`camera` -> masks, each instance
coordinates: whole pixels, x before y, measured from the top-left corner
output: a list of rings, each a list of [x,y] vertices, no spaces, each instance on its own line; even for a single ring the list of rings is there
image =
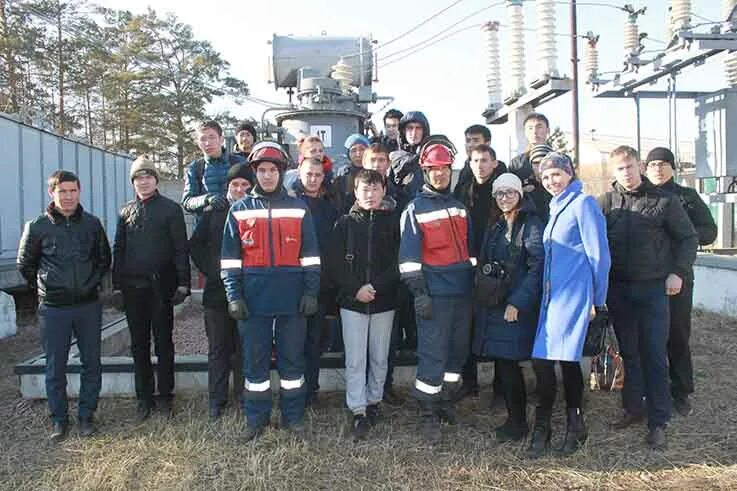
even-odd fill
[[[494,262],[484,264],[482,267],[482,273],[486,276],[502,279],[506,277],[506,271],[503,265],[497,261],[492,261]]]

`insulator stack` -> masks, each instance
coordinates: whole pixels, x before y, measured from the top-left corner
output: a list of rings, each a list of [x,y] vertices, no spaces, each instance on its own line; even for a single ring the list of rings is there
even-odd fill
[[[509,67],[509,83],[505,85],[508,92],[508,97],[517,97],[521,95],[525,92],[525,71],[524,32],[523,30],[524,24],[522,0],[508,0],[507,5],[507,13],[509,22],[508,37]]]
[[[482,26],[482,30],[485,34],[485,41],[487,56],[487,71],[486,75],[488,98],[488,104],[490,108],[500,107],[502,103],[501,68],[500,60],[499,31],[499,22],[488,22]]]
[[[737,0],[723,0],[723,18],[726,23],[726,28],[729,30],[737,30],[737,19],[728,20],[737,5]]]
[[[558,72],[556,66],[557,60],[557,56],[555,34],[556,21],[555,14],[555,5],[554,0],[536,0],[537,14],[537,44],[539,64],[539,73],[537,74],[540,79],[553,78],[558,77]]]
[[[669,8],[666,13],[666,20],[665,37],[666,43],[670,43],[674,36],[671,12],[670,8]]]
[[[624,43],[625,57],[632,55],[638,55],[640,43],[639,36],[639,29],[637,23],[633,18],[629,18],[625,24],[624,29]]]
[[[346,63],[342,57],[337,64],[332,66],[331,78],[338,81],[341,90],[344,95],[351,95],[351,84],[353,77],[353,72],[351,66]]]
[[[597,45],[598,39],[589,39],[584,47],[584,68],[588,81],[593,81],[598,79],[599,75],[599,57]]]
[[[691,25],[691,0],[672,0],[671,9],[672,31],[677,32],[683,30],[689,29]]]

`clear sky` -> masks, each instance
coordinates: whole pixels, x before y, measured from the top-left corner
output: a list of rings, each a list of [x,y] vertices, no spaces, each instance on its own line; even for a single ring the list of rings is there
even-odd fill
[[[347,36],[371,35],[380,43],[396,37],[432,14],[454,3],[450,0],[377,0],[362,2],[341,0],[260,2],[240,1],[184,2],[177,0],[102,0],[101,5],[141,12],[151,4],[160,13],[170,11],[192,26],[196,36],[210,41],[232,65],[232,74],[247,81],[254,96],[277,102],[286,102],[286,95],[267,83],[267,61],[272,49],[266,42],[275,34]],[[428,115],[433,133],[446,133],[458,144],[462,143],[463,129],[472,123],[484,123],[481,115],[487,104],[483,35],[478,27],[467,30],[391,65],[388,55],[425,40],[472,13],[501,2],[485,0],[462,0],[443,14],[407,36],[379,50],[378,82],[373,88],[379,95],[396,97],[391,106],[403,111],[421,109]],[[592,31],[600,35],[600,68],[602,72],[620,69],[624,60],[622,43],[626,14],[613,8],[584,4],[607,3],[618,5],[633,3],[637,8],[647,6],[647,14],[640,18],[640,29],[659,41],[664,39],[666,11],[670,0],[579,0],[578,33]],[[630,100],[604,100],[591,98],[588,87],[582,86],[581,129],[583,134],[594,130],[598,134],[630,136],[635,141],[634,103]],[[710,91],[725,87],[721,55],[701,67],[685,71],[678,79],[678,89]],[[643,102],[643,136],[667,138],[667,107],[664,101]],[[550,117],[552,125],[567,130],[571,128],[570,96],[564,96],[538,108]],[[526,53],[529,77],[535,64],[535,4],[531,1],[524,6],[527,26]],[[452,30],[492,20],[507,24],[506,9],[501,5],[491,7],[459,24]],[[694,1],[695,22],[721,19],[721,0]],[[683,101],[679,107],[679,137],[695,136],[696,126],[692,103]],[[508,156],[509,127],[492,126],[493,143],[502,159]],[[558,39],[559,72],[571,74],[569,37],[561,35]],[[570,34],[568,2],[560,1],[557,5],[557,33]],[[264,107],[251,103],[230,108],[235,115],[260,118]],[[504,41],[507,31],[502,26],[502,70],[505,64]],[[661,49],[663,44],[646,40],[646,49]],[[377,112],[385,104],[381,102],[370,109]],[[582,56],[584,41],[579,41],[579,51]]]

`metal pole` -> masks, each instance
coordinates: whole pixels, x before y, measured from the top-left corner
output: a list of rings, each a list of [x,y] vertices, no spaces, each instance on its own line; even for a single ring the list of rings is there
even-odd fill
[[[636,107],[636,128],[637,150],[639,155],[643,154],[642,153],[641,142],[641,115],[640,98],[639,94],[635,94],[634,99]]]
[[[580,139],[579,116],[579,96],[578,73],[577,18],[577,9],[576,0],[571,0],[570,12],[571,18],[571,42],[573,85],[573,89],[572,94],[573,98],[572,117],[572,122],[574,153],[574,159],[576,165],[580,165]]]

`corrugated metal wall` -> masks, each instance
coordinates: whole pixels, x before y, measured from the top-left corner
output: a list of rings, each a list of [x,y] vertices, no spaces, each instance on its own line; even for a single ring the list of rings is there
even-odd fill
[[[117,211],[122,204],[133,198],[133,191],[128,178],[132,157],[109,152],[90,145],[65,138],[53,133],[20,123],[0,114],[0,270],[9,273],[14,270],[18,244],[24,223],[40,214],[49,201],[46,186],[46,179],[54,170],[63,169],[75,172],[80,177],[82,206],[101,220],[112,243],[116,222]],[[7,288],[14,286],[7,275],[0,278],[0,287]]]

